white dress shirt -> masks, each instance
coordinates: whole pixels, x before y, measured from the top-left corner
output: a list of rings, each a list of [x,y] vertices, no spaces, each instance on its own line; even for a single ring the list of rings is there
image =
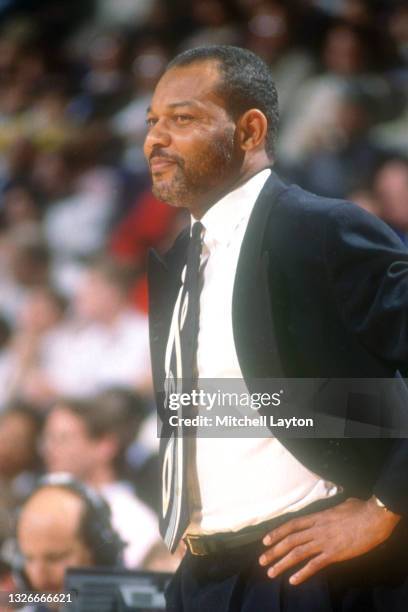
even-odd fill
[[[335,495],[338,491],[337,486],[323,480],[300,463],[267,429],[264,438],[214,438],[196,437],[195,456],[190,456],[189,467],[190,495],[192,507],[192,517],[187,533],[201,534],[234,531],[250,525],[254,525],[285,513],[297,511],[317,500]],[[270,173],[268,169],[257,174],[236,190],[228,194],[209,209],[200,221],[205,229],[204,233],[201,266],[203,277],[203,286],[200,297],[200,316],[197,357],[198,377],[202,379],[238,378],[237,384],[244,384],[235,348],[232,325],[232,296],[238,258],[242,242],[254,204]]]
[[[100,492],[110,506],[112,523],[125,544],[124,555],[124,563],[127,568],[134,569],[141,566],[145,558],[152,548],[160,539],[156,517],[152,510],[148,507],[137,497],[128,483],[118,481],[101,486]]]

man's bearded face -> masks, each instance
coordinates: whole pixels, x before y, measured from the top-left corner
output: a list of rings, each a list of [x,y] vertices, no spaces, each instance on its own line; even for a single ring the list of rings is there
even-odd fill
[[[203,201],[212,194],[222,195],[223,186],[230,183],[237,166],[237,154],[234,140],[235,134],[235,125],[225,107],[224,103],[215,92],[220,77],[214,62],[201,62],[187,66],[172,68],[160,80],[153,97],[147,120],[149,128],[144,147],[146,157],[150,166],[153,183],[153,193],[160,199],[172,205],[190,208],[198,201]]]

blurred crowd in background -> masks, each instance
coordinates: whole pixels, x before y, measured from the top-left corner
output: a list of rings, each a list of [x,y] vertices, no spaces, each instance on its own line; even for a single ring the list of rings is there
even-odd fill
[[[142,567],[154,551],[168,564],[158,542],[156,517],[159,486],[156,430],[150,378],[145,267],[148,248],[166,249],[187,221],[185,214],[154,199],[142,150],[146,111],[154,86],[169,60],[176,52],[204,44],[236,44],[253,50],[270,65],[278,87],[281,117],[276,166],[283,177],[321,195],[350,199],[385,220],[405,242],[408,237],[408,3],[395,0],[153,0],[1,0],[0,9],[0,541],[5,572],[12,563],[12,543],[18,509],[44,472],[67,471],[100,491],[111,506],[112,519],[126,544],[125,560],[127,567]]]

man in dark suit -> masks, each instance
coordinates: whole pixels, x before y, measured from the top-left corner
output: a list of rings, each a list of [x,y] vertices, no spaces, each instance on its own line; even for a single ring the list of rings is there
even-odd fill
[[[278,115],[276,91],[268,68],[255,54],[233,47],[212,47],[189,50],[174,59],[158,83],[148,113],[145,153],[151,169],[154,194],[171,205],[188,208],[192,226],[181,234],[163,260],[153,253],[150,263],[150,327],[153,370],[159,413],[165,423],[169,391],[192,392],[195,379],[241,378],[249,392],[256,392],[255,379],[292,378],[382,379],[396,377],[408,359],[408,254],[395,236],[382,222],[349,203],[321,198],[283,183],[272,170]],[[408,511],[408,445],[406,439],[285,438],[276,433],[268,439],[183,440],[174,431],[166,431],[161,441],[163,465],[163,508],[160,528],[172,551],[183,536],[189,549],[167,593],[168,610],[245,611],[389,610],[391,599],[395,610],[405,610],[403,584],[407,571],[405,518]]]

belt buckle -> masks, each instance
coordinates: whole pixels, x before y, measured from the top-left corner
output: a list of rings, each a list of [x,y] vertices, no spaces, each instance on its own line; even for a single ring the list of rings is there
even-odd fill
[[[208,552],[204,542],[202,536],[196,535],[187,535],[184,539],[192,555],[197,556],[207,556]]]

